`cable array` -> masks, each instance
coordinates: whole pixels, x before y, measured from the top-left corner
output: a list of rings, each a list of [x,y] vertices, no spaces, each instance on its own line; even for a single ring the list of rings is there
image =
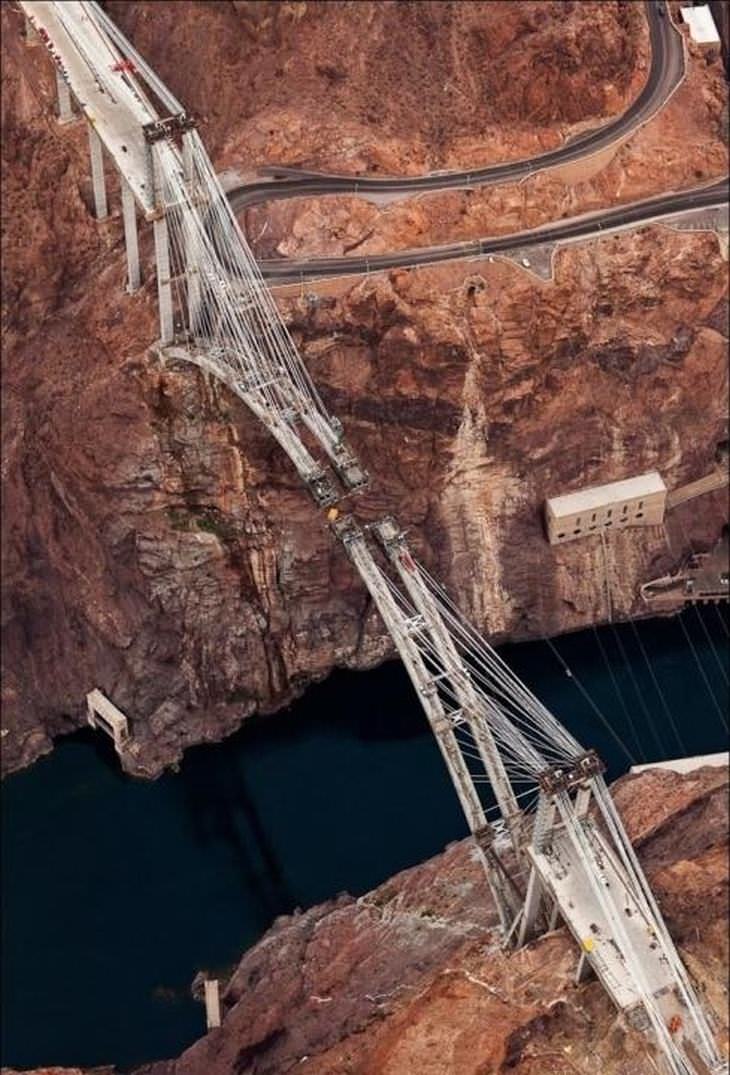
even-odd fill
[[[463,655],[473,679],[498,702],[508,720],[521,731],[523,739],[531,744],[544,770],[549,764],[566,765],[585,752],[584,748],[516,675],[497,652],[483,637],[456,606],[440,583],[416,560],[417,567],[436,602],[442,619],[449,629],[459,650]]]
[[[196,131],[190,132],[189,176],[185,174],[182,155],[170,142],[163,141],[154,146],[160,182],[160,194],[170,235],[173,277],[179,281],[184,299],[184,314],[190,335],[198,345],[211,349],[219,362],[229,367],[244,389],[259,394],[263,402],[283,420],[288,420],[293,406],[303,418],[317,416],[326,423],[331,421],[267,289],[258,273],[242,235],[232,227],[230,206],[213,172]]]
[[[347,488],[354,489],[366,484],[367,475],[344,440],[340,422],[329,413],[306,368],[258,268],[196,130],[185,133],[182,154],[169,139],[152,146],[160,201],[164,207],[170,241],[172,278],[178,291],[179,329],[184,324],[190,344],[201,364],[218,371],[270,427],[309,485],[325,482],[322,466],[314,460],[295,426],[300,422],[322,448]],[[321,504],[335,501],[338,495],[323,485],[314,492]]]
[[[553,753],[549,745],[543,754],[524,732],[511,720],[507,706],[503,704],[497,692],[487,693],[473,675],[473,687],[481,703],[478,716],[474,715],[474,723],[481,721],[488,726],[501,750],[506,769],[512,782],[534,784],[537,776],[548,768]],[[421,655],[441,698],[445,701],[448,712],[461,713],[461,703],[454,682],[454,673],[446,660],[443,648],[437,646],[425,623],[411,630],[410,635]],[[417,611],[392,578],[383,572],[382,577],[402,612],[405,621],[414,622],[418,617]],[[473,761],[482,762],[472,738],[465,746]],[[510,695],[503,691],[503,698],[509,701]],[[468,729],[460,730],[460,735],[469,734]]]

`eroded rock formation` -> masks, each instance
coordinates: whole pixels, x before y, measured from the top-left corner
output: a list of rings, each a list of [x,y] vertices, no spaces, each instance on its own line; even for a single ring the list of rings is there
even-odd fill
[[[279,1075],[292,1070],[310,1075],[519,1075],[577,1072],[581,1075],[656,1075],[647,1039],[625,1027],[597,982],[573,985],[578,952],[563,927],[515,953],[502,950],[490,930],[495,916],[486,899],[484,878],[466,842],[425,863],[401,874],[356,901],[347,896],[277,923],[239,963],[223,996],[225,1022],[173,1062],[153,1065],[148,1075],[228,1075],[243,1070],[253,1075]],[[621,779],[615,790],[617,801],[675,939],[718,1026],[718,1039],[727,1045],[727,770],[705,768],[684,776],[659,770]]]
[[[86,688],[98,682],[131,715],[145,765],[153,770],[176,758],[187,743],[224,736],[253,708],[274,708],[337,663],[367,666],[388,653],[388,643],[356,577],[283,457],[235,399],[187,367],[165,368],[143,349],[138,309],[149,315],[150,294],[131,299],[124,320],[104,322],[90,296],[56,318],[51,329],[19,341],[5,388],[13,424],[5,504],[12,517],[5,582],[10,600],[6,635],[12,720],[3,752],[12,766],[32,758],[52,734],[74,725]],[[365,520],[393,510],[412,531],[414,544],[480,625],[496,638],[551,634],[606,618],[605,561],[597,540],[550,548],[544,538],[540,510],[545,495],[658,467],[671,486],[709,471],[724,428],[726,341],[720,328],[726,269],[714,235],[656,229],[565,250],[557,260],[555,282],[546,285],[505,263],[486,264],[477,275],[454,268],[399,274],[355,284],[341,296],[286,301],[286,313],[312,372],[372,474],[372,488],[357,503]],[[725,498],[714,493],[682,515],[684,529],[668,547],[663,531],[629,531],[612,536],[607,557],[614,616],[636,612],[638,584],[658,574],[688,543],[707,546],[721,528]],[[76,368],[58,365],[59,351],[76,356]]]
[[[83,720],[83,694],[97,684],[129,713],[139,750],[135,771],[155,775],[192,743],[223,738],[252,710],[274,710],[339,663],[366,667],[389,653],[389,644],[353,573],[285,460],[237,401],[189,367],[163,365],[148,348],[157,333],[149,235],[143,234],[144,289],[126,298],[119,215],[98,226],[91,217],[85,130],[55,127],[53,75],[43,50],[22,44],[20,15],[2,6],[3,38],[4,626],[3,767],[26,765]],[[713,495],[671,519],[667,534],[634,531],[614,536],[605,556],[597,542],[547,547],[539,515],[544,496],[657,466],[672,486],[707,472],[726,429],[726,265],[715,235],[655,228],[561,251],[549,284],[500,261],[391,274],[279,300],[315,378],[374,477],[358,508],[365,520],[396,510],[417,548],[480,626],[496,639],[556,633],[605,618],[607,579],[615,616],[636,613],[638,583],[665,570],[688,546],[709,547],[724,520],[724,498]],[[183,100],[200,115],[217,164],[245,169],[274,160],[344,170],[415,172],[529,155],[620,111],[638,91],[646,71],[646,33],[636,4],[306,4],[157,4],[106,5]],[[482,877],[464,843],[357,900],[346,897],[280,922],[242,959],[225,992],[226,1023],[179,1059],[152,1066],[153,1075],[301,1072],[305,1075],[475,1075],[509,1069],[519,1075],[575,1070],[594,1075],[650,1075],[645,1044],[620,1026],[598,985],[571,986],[576,952],[560,930],[513,956],[497,950]],[[675,936],[715,1011],[725,1010],[726,789],[716,771],[684,778],[655,773],[622,782],[617,794]],[[590,198],[661,170],[653,153],[662,142],[665,168],[691,152],[709,177],[719,160],[715,127],[713,85],[704,80],[706,115],[684,109],[687,129],[656,128],[639,153],[626,147],[591,185]],[[503,189],[479,219],[511,221],[511,192]],[[554,190],[559,212],[576,204],[571,184]],[[433,66],[448,72],[447,86],[433,86]],[[429,218],[421,237],[436,241],[437,220]],[[550,78],[519,79],[542,63]],[[472,74],[490,56],[484,82]],[[414,62],[402,67],[405,40]]]
[[[481,869],[465,841],[427,862],[402,873],[358,899],[345,895],[297,915],[281,918],[242,959],[222,993],[223,1023],[174,1060],[156,1062],[139,1071],[150,1075],[346,1075],[657,1075],[648,1039],[626,1027],[596,980],[574,986],[578,952],[563,926],[516,952],[502,950],[493,928],[496,918]],[[661,769],[623,778],[614,787],[615,797],[675,941],[698,986],[723,1049],[727,1050],[727,941],[728,821],[727,770],[707,767],[683,776]]]
[[[121,3],[111,0],[107,9],[188,108],[205,120],[205,135],[217,161],[245,168],[265,164],[298,164],[350,173],[414,174],[438,168],[454,169],[532,155],[550,148],[585,127],[594,126],[623,111],[640,90],[648,72],[648,31],[639,5],[615,0],[580,2],[435,2],[427,4],[352,0],[336,3],[279,2],[193,3],[179,0]],[[215,64],[207,47],[203,43],[215,42]]]
[[[45,51],[22,43],[20,13],[3,6],[4,401],[4,666],[3,767],[17,769],[51,747],[52,738],[82,724],[84,693],[98,685],[129,715],[139,752],[127,765],[153,776],[192,743],[225,737],[251,712],[275,710],[336,665],[369,666],[391,651],[358,580],[281,453],[237,400],[187,366],[163,366],[148,348],[156,335],[156,300],[148,230],[141,232],[145,287],[127,298],[116,180],[110,175],[112,218],[100,226],[92,220],[84,125],[58,128],[53,118],[55,87]],[[652,531],[617,534],[605,562],[599,544],[579,543],[551,551],[544,539],[539,511],[544,496],[658,467],[671,485],[706,473],[724,431],[726,266],[715,235],[655,229],[561,251],[550,284],[498,261],[362,279],[310,301],[305,295],[280,301],[316,380],[374,477],[358,508],[365,520],[395,510],[416,546],[477,623],[495,639],[559,632],[606,618],[606,569],[616,616],[635,611],[637,586],[677,560],[683,548],[708,546],[719,533],[724,507],[721,496],[708,497],[669,538]],[[294,52],[299,32],[324,37],[328,19],[364,19],[360,5],[173,5],[162,4],[126,6],[115,13],[177,93],[209,115],[205,135],[230,164],[232,140],[250,129],[219,66],[201,74],[172,60],[186,50],[191,62],[232,18],[257,27],[237,36],[234,48],[256,57],[261,101],[278,99],[264,77],[273,50]],[[562,17],[535,29],[536,39],[571,27],[586,5],[562,5]],[[440,20],[475,19],[470,5],[428,5]],[[633,26],[625,5],[602,4],[598,18]],[[505,28],[502,6],[479,5],[493,25]],[[534,21],[547,6],[525,4],[523,14]],[[388,20],[392,5],[378,5],[372,20]],[[214,86],[227,95],[215,114]],[[640,68],[640,26],[633,61]]]
[[[259,258],[367,255],[513,233],[622,204],[701,186],[728,174],[728,89],[720,55],[687,42],[686,78],[652,120],[623,140],[581,161],[538,172],[516,182],[400,198],[381,206],[358,196],[340,195],[269,202],[247,208],[240,216]]]

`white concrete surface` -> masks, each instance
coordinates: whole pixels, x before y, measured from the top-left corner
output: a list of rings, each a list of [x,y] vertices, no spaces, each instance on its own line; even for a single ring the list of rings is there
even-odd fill
[[[138,239],[136,217],[136,207],[133,194],[127,182],[120,177],[123,218],[128,271],[127,276],[127,292],[132,293],[138,289],[141,283]]]
[[[629,770],[630,775],[653,769],[665,769],[680,773],[687,773],[705,766],[726,767],[730,766],[730,753],[726,752],[675,759],[632,766]]]
[[[626,1013],[644,1010],[640,991],[615,940],[614,931],[599,901],[587,871],[587,862],[578,854],[564,827],[560,826],[553,833],[543,852],[529,852],[543,883],[558,901],[562,917],[603,986],[618,1009]],[[632,959],[640,967],[644,987],[657,1002],[662,1020],[666,1026],[676,1019],[679,1029],[677,1043],[686,1045],[688,1038],[696,1049],[693,1023],[689,1012],[676,989],[674,976],[663,954],[650,922],[645,916],[614,854],[593,823],[584,821],[584,831],[591,848],[599,884],[608,900],[612,915],[620,921],[631,949]]]
[[[658,493],[666,493],[666,485],[657,471],[651,471],[633,478],[580,490],[572,493],[550,498],[548,502],[556,516],[570,516],[578,512],[592,510],[608,504],[612,504]]]
[[[543,882],[558,900],[561,912],[571,932],[587,956],[591,965],[619,1010],[631,1009],[640,999],[620,953],[612,941],[612,930],[595,896],[587,875],[585,863],[580,860],[566,834],[558,830],[544,853],[532,853],[534,861]],[[660,959],[650,927],[614,865],[612,858],[602,846],[601,857],[610,886],[611,901],[623,921],[635,951],[640,957],[653,994],[673,985],[672,973],[666,963]]]
[[[219,992],[219,983],[217,979],[207,980],[204,981],[204,994],[206,1013],[206,1024],[208,1030],[221,1026],[221,1018]]]
[[[135,196],[136,200],[145,214],[151,213],[154,207],[149,170],[149,154],[141,126],[158,118],[132,76],[126,72],[116,72],[112,69],[122,56],[99,31],[86,6],[78,0],[68,0],[63,6],[42,0],[21,0],[21,7],[38,31],[43,30],[49,39],[44,43],[67,80],[81,112],[93,127]]]
[[[118,751],[122,749],[129,739],[128,721],[126,715],[113,704],[97,687],[87,694],[87,719],[90,726],[94,728],[99,728],[106,732],[114,741],[115,749]]]
[[[708,45],[720,45],[720,38],[711,12],[707,4],[690,7],[681,7],[680,10],[683,20],[689,27],[691,40],[697,44]]]

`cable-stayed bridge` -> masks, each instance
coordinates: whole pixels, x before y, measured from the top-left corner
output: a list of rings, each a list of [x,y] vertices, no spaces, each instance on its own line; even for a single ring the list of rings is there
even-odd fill
[[[523,944],[562,919],[579,944],[578,977],[591,968],[628,1022],[652,1038],[667,1074],[696,1075],[726,1071],[711,1026],[673,942],[605,784],[602,763],[593,751],[585,749],[525,686],[454,605],[442,587],[411,554],[405,535],[392,517],[367,526],[334,506],[368,481],[335,416],[328,412],[266,287],[197,132],[193,120],[96,3],[69,0],[61,3],[21,0],[30,30],[47,46],[56,63],[61,121],[73,120],[74,106],[88,124],[96,214],[108,213],[102,151],[108,152],[120,176],[130,291],[140,286],[136,209],[153,225],[162,353],[194,364],[228,384],[284,449],[360,575],[406,667],[440,749],[475,842],[499,916],[505,943]],[[496,802],[497,822],[489,821],[489,793]]]

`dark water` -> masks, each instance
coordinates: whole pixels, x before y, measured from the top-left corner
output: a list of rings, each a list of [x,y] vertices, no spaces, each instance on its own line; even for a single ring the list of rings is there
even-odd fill
[[[400,869],[427,858],[466,830],[435,746],[401,666],[394,663],[369,673],[336,673],[283,716],[250,724],[225,744],[190,750],[180,772],[148,785],[122,777],[107,741],[89,732],[73,736],[28,771],[9,777],[3,787],[3,1062],[15,1066],[117,1063],[122,1067],[177,1053],[204,1031],[204,1012],[188,993],[195,970],[223,968],[256,940],[277,914],[313,904],[343,890],[359,894]],[[682,619],[646,622],[637,629],[666,703],[665,710],[631,625],[563,637],[555,644],[633,758],[651,760],[727,749],[719,708],[727,711],[727,612],[714,607],[685,613]],[[545,643],[530,643],[502,651],[516,670],[586,746],[595,746],[610,765],[610,777],[622,773],[631,762]]]

